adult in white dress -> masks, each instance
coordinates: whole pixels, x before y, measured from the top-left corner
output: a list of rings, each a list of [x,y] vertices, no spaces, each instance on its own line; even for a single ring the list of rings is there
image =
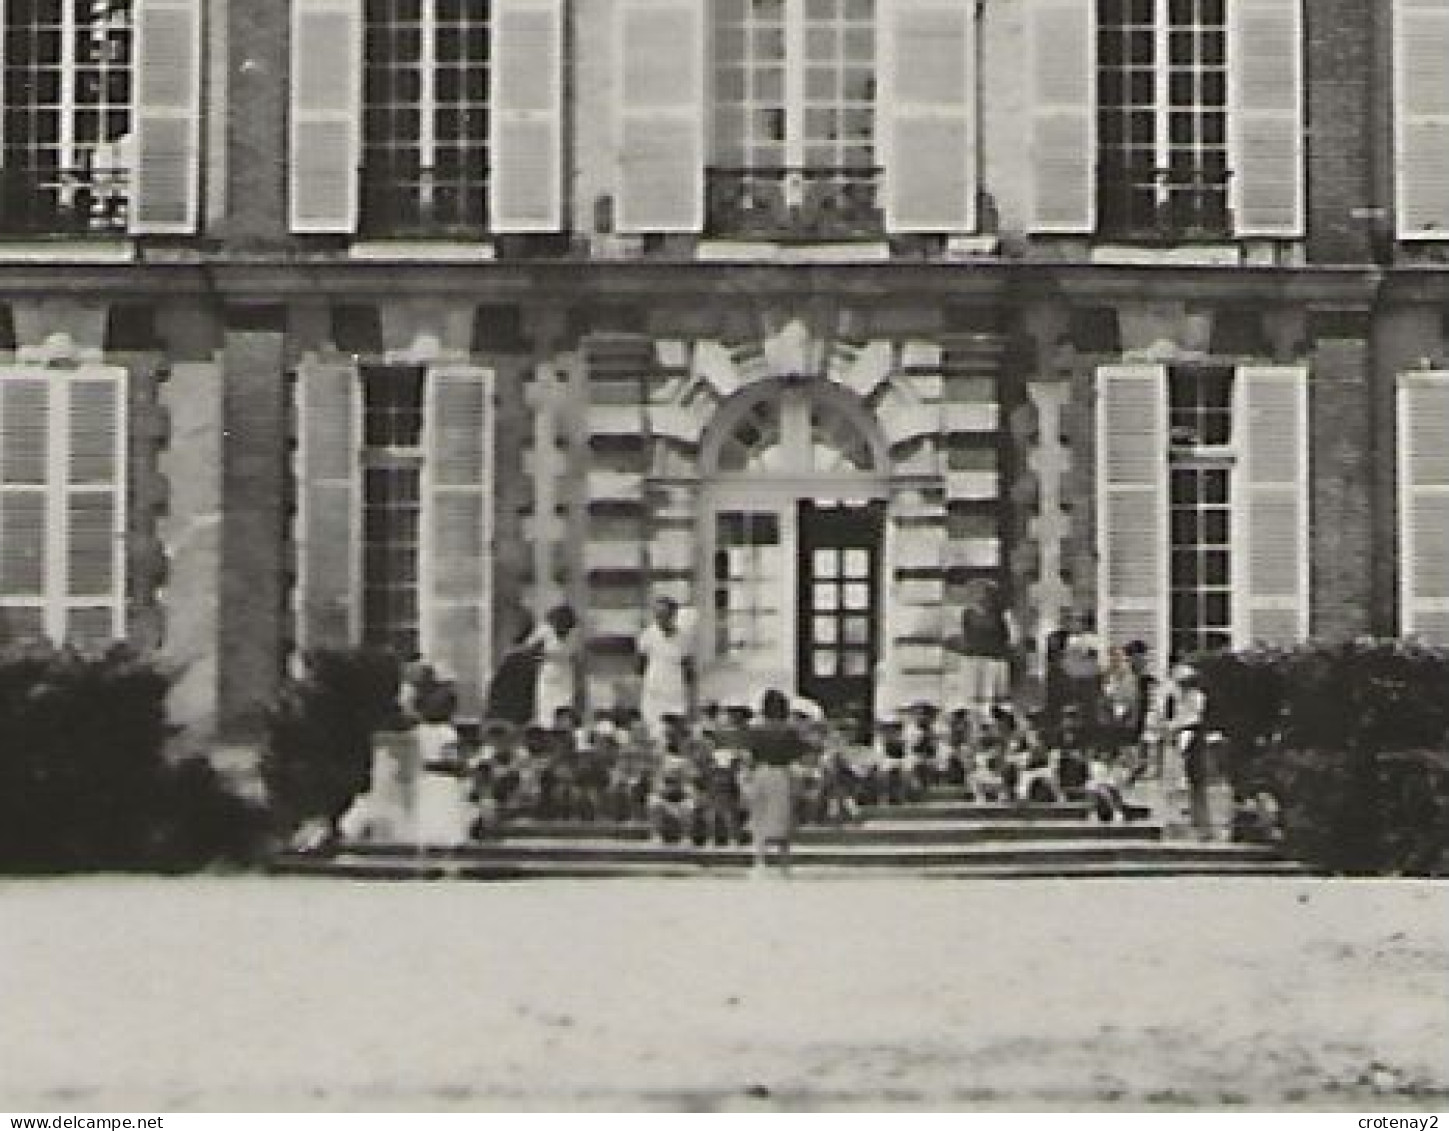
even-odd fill
[[[535,721],[542,726],[552,728],[556,721],[556,714],[561,708],[577,709],[578,650],[576,636],[577,616],[569,605],[561,604],[550,610],[525,645],[538,660],[535,705]]]
[[[652,621],[639,637],[636,643],[642,677],[640,704],[640,714],[656,741],[665,738],[665,717],[673,715],[684,718],[690,717],[695,683],[695,668],[691,636],[681,625],[678,602],[667,596],[661,596],[654,603]]]

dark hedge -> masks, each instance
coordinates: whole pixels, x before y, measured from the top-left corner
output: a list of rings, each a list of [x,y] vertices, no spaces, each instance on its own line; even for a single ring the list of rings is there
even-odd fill
[[[400,666],[392,654],[370,650],[319,650],[308,655],[303,678],[289,681],[268,719],[268,745],[260,765],[277,831],[286,836],[308,822],[323,821],[330,827],[369,785],[374,737],[379,730],[397,725]]]
[[[167,674],[123,645],[96,657],[39,645],[0,653],[0,871],[45,872],[106,869],[189,870],[217,863],[245,863],[256,854],[264,819],[258,809],[233,794],[205,760],[167,761],[166,746],[173,733],[166,716]]]
[[[1360,641],[1336,646],[1307,646],[1289,651],[1256,651],[1207,657],[1199,661],[1209,698],[1209,726],[1226,736],[1226,771],[1240,797],[1268,790],[1280,802],[1286,846],[1291,853],[1324,870],[1350,874],[1444,874],[1449,868],[1449,651],[1395,641]]]

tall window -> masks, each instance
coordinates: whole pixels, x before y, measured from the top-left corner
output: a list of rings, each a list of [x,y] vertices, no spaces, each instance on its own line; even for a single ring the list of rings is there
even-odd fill
[[[378,235],[478,234],[487,228],[487,183],[489,172],[489,71],[491,63],[490,0],[366,0],[363,177],[363,220],[365,228]]]
[[[1169,370],[1170,471],[1171,641],[1173,653],[1186,656],[1231,647],[1233,640],[1232,594],[1232,506],[1233,464],[1232,401],[1233,369],[1224,367],[1175,367]]]
[[[1098,215],[1103,234],[1139,239],[1217,237],[1228,231],[1227,45],[1226,0],[1098,0]]]
[[[129,208],[132,77],[132,0],[8,0],[3,6],[3,127],[0,131],[0,229],[17,234],[117,232],[126,230]]]
[[[761,230],[794,228],[804,235],[844,235],[878,226],[875,197],[875,145],[876,32],[874,0],[713,0],[714,82],[711,193],[711,227]]]
[[[362,634],[364,642],[408,656],[419,652],[420,582],[420,552],[422,509],[423,419],[424,369],[414,367],[377,366],[363,372],[363,509]]]

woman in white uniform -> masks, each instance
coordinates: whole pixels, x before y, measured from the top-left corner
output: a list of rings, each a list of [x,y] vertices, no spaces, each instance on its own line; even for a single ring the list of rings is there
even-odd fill
[[[577,682],[578,650],[574,633],[577,626],[577,618],[571,607],[565,604],[552,608],[524,646],[537,658],[535,721],[543,727],[552,728],[556,721],[556,713],[563,708],[577,710]]]
[[[689,635],[679,625],[679,606],[672,598],[665,596],[655,600],[652,622],[638,638],[637,647],[642,678],[640,712],[653,737],[661,742],[665,734],[665,720],[668,715],[689,718],[694,681],[694,663]]]

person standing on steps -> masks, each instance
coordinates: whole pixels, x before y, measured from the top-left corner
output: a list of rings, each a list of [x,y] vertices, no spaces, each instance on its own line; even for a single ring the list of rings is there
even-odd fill
[[[540,726],[551,729],[561,708],[578,711],[578,692],[580,659],[575,632],[578,623],[577,616],[568,604],[560,604],[550,609],[541,625],[530,636],[524,647],[537,661],[534,721]]]
[[[993,708],[1008,700],[1010,693],[1010,664],[1013,636],[1011,618],[996,584],[988,580],[979,580],[970,586],[961,619],[961,634],[958,641],[961,657],[962,684],[961,693],[965,705],[978,726],[990,720]]]
[[[749,792],[750,826],[754,841],[754,875],[765,875],[769,845],[775,845],[782,874],[789,875],[794,819],[794,794],[793,767],[808,751],[807,743],[790,722],[790,700],[781,690],[772,689],[765,692],[761,700],[759,720],[747,731],[746,745],[751,761]]]
[[[536,716],[535,706],[539,657],[531,645],[536,630],[533,615],[525,611],[520,627],[494,673],[487,690],[484,719],[506,721],[520,727],[532,722]]]
[[[666,731],[666,719],[671,716],[685,719],[692,718],[696,683],[695,665],[689,633],[680,624],[679,605],[672,597],[661,596],[654,601],[652,622],[640,635],[636,644],[640,672],[642,677],[640,712],[653,740],[663,743]]]
[[[1189,820],[1194,833],[1200,839],[1210,839],[1213,833],[1212,820],[1208,799],[1209,761],[1206,734],[1207,697],[1196,669],[1190,665],[1180,663],[1173,671],[1173,690],[1171,715],[1168,725],[1179,756],[1189,795]]]

